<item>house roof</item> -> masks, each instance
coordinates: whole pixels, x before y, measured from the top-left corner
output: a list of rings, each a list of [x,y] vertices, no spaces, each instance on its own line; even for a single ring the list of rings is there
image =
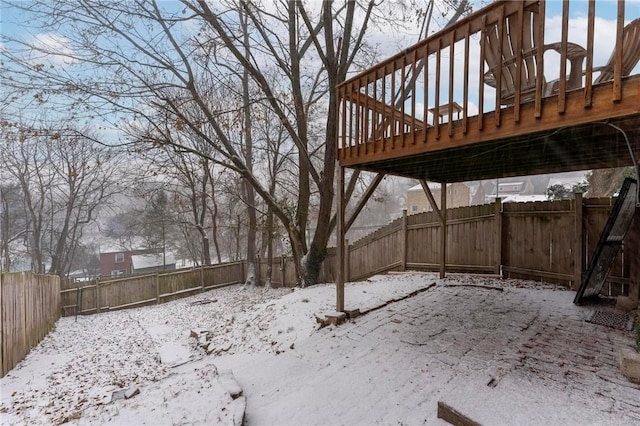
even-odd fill
[[[432,190],[440,191],[441,187],[441,183],[428,181],[427,183],[429,188]],[[417,184],[417,185],[411,187],[407,189],[407,192],[418,191],[423,191],[421,184]],[[469,183],[463,182],[456,182],[456,184],[462,184],[468,186],[466,187],[470,187]],[[454,183],[448,183],[447,186],[449,187]]]
[[[512,194],[501,197],[503,203],[518,202],[529,202],[548,201],[548,197],[545,195],[537,195],[535,194],[531,195]]]
[[[165,265],[171,265],[175,264],[175,256],[170,252],[166,252],[164,258],[162,253],[154,254],[150,254],[134,255],[131,257],[133,269],[143,269],[162,266]]]

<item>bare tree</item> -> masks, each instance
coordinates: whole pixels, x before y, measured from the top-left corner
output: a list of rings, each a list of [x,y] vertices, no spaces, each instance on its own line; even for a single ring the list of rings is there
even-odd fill
[[[45,260],[50,262],[47,272],[62,276],[68,273],[76,249],[83,235],[84,226],[94,220],[97,212],[118,189],[114,176],[117,172],[116,161],[109,148],[96,146],[68,127],[58,130],[35,128],[22,125],[9,128],[4,126],[4,145],[0,155],[5,171],[20,189],[23,198],[26,221],[27,250],[32,260],[32,269],[38,272],[45,272]]]
[[[633,166],[624,168],[602,169],[592,170],[587,176],[588,187],[587,194],[590,197],[610,197],[615,195],[620,189],[625,178],[628,177],[635,177]]]
[[[292,0],[280,2],[276,10],[243,0],[218,3],[216,10],[205,0],[182,0],[180,8],[152,0],[144,2],[105,2],[97,0],[35,0],[27,4],[16,3],[60,31],[69,48],[64,50],[22,43],[29,53],[26,58],[18,50],[7,48],[1,54],[9,60],[13,77],[9,84],[18,89],[35,91],[35,96],[45,103],[69,95],[74,103],[85,107],[74,111],[88,111],[85,117],[112,120],[124,115],[131,122],[145,122],[134,135],[134,142],[153,145],[173,145],[177,150],[194,153],[237,173],[245,184],[245,203],[251,209],[255,205],[251,192],[261,198],[286,231],[300,281],[303,285],[316,283],[335,220],[333,209],[338,112],[336,87],[356,63],[370,64],[374,57],[363,55],[367,30],[372,23],[382,23],[392,15],[398,25],[409,13],[400,18],[389,13],[395,5],[378,5],[373,0],[363,3],[352,0],[316,3]],[[262,102],[268,106],[273,117],[280,121],[296,151],[295,175],[297,186],[293,199],[280,197],[261,180],[252,163],[252,122],[249,102]],[[167,138],[168,125],[176,131],[197,135],[218,153],[216,157],[200,151],[185,138]],[[44,66],[52,54],[67,60],[64,67]],[[231,110],[220,108],[220,102],[211,101],[229,98],[240,99]],[[244,127],[239,134],[229,131],[238,128],[238,111],[244,111]],[[308,245],[306,235],[310,220],[314,220],[314,231]],[[250,216],[248,232],[254,232],[256,221]],[[309,217],[314,198],[317,202],[313,219]],[[44,60],[34,65],[34,51]],[[5,40],[10,47],[19,41]],[[276,72],[282,79],[268,78]]]
[[[254,124],[256,139],[261,142],[258,146],[257,161],[267,165],[264,171],[265,182],[268,182],[268,190],[271,197],[276,198],[278,189],[285,189],[287,179],[282,177],[287,162],[291,160],[292,146],[288,141],[286,130],[280,121],[273,118],[267,105],[257,105]],[[272,279],[273,270],[274,242],[283,232],[275,221],[273,210],[271,206],[267,206],[263,221],[260,253],[262,257],[266,259],[265,286],[270,288]]]
[[[214,213],[216,207],[212,199],[215,195],[215,191],[212,170],[213,166],[207,158],[184,152],[176,152],[169,147],[164,162],[164,174],[167,175],[174,202],[175,221],[183,227],[183,232],[186,236],[190,234],[189,229],[194,230],[200,243],[197,249],[193,247],[192,252],[198,256],[193,259],[201,264],[210,265],[211,261],[209,233],[212,223],[216,219]],[[218,252],[218,261],[221,261]]]
[[[23,240],[26,236],[26,223],[23,208],[23,199],[20,187],[14,184],[7,185],[3,184],[0,187],[0,270],[5,271],[11,271],[13,262],[19,254],[19,251],[13,246]]]

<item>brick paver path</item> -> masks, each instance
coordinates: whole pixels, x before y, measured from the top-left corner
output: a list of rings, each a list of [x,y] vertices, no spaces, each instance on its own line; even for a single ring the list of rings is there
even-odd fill
[[[628,381],[618,370],[618,352],[620,348],[634,346],[634,334],[584,322],[584,316],[592,308],[574,306],[572,292],[521,288],[490,289],[440,285],[408,299],[394,303],[335,328],[324,329],[281,356],[299,358],[298,367],[268,384],[263,383],[252,389],[250,369],[243,371],[234,370],[248,397],[247,424],[287,423],[294,424],[314,418],[321,424],[364,424],[375,418],[379,424],[445,424],[435,416],[437,401],[442,400],[482,424],[640,424],[640,387]],[[265,414],[276,412],[278,404],[289,407],[286,418],[273,418]],[[308,384],[294,394],[288,391],[287,382]],[[271,361],[276,371],[278,358]]]

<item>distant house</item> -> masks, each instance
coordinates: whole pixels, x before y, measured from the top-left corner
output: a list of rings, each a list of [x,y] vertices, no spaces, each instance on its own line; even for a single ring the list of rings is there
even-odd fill
[[[508,202],[524,202],[543,201],[547,199],[545,192],[546,185],[536,185],[537,181],[537,176],[527,176],[518,178],[496,181],[491,192],[487,194],[486,201],[491,203],[495,201],[496,197],[499,197],[503,203]]]
[[[548,200],[547,189],[554,185],[561,185],[570,188],[577,183],[584,181],[585,177],[585,172],[572,172],[570,173],[541,175],[497,180],[493,180],[494,184],[491,190],[487,192],[486,198],[486,202],[495,202],[496,196],[500,197],[503,203],[514,202],[535,202]],[[485,185],[493,181],[484,181]],[[496,194],[496,182],[498,190]]]
[[[548,197],[545,195],[534,194],[528,195],[512,194],[514,195],[507,195],[501,198],[503,203],[522,202],[534,202],[547,201]]]
[[[568,187],[585,180],[585,172],[571,172],[573,173],[552,174],[533,176],[527,176],[447,184],[447,207],[452,208],[496,202],[496,197],[500,197],[503,203],[516,202],[535,202],[548,200],[547,191],[548,187],[559,184]],[[417,185],[407,189],[407,207],[408,215],[432,210],[421,185]],[[430,182],[429,186],[438,206],[440,205],[440,184]]]
[[[471,195],[470,196],[470,205],[479,205],[484,204],[488,202],[488,194],[491,194],[495,189],[495,181],[484,180],[486,181],[478,181],[468,182],[467,184],[469,187]]]
[[[152,253],[156,250],[141,249],[143,250],[119,251],[112,251],[100,253],[100,277],[114,277],[132,274],[132,256]]]
[[[421,185],[417,185],[407,189],[407,204],[408,214],[413,214],[422,212],[433,211]],[[461,207],[470,205],[470,189],[468,185],[464,183],[447,184],[447,208]],[[441,188],[439,183],[433,183],[429,182],[428,185],[435,199],[437,207],[440,207],[441,197]]]
[[[176,270],[176,265],[175,256],[169,252],[164,253],[140,254],[131,256],[131,265],[132,273],[137,274],[147,273],[166,270]]]

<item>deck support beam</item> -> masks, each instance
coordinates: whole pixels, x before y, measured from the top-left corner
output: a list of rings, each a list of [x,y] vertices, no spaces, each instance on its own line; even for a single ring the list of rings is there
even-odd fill
[[[346,205],[344,186],[344,167],[339,165],[338,170],[337,184],[338,188],[337,211],[337,259],[336,302],[336,312],[344,312],[344,294],[345,272],[344,268],[345,262],[345,232],[345,203]]]
[[[446,263],[447,241],[447,183],[441,183],[441,237],[442,235],[441,244],[441,253],[440,276],[441,279],[445,278],[446,274]]]
[[[378,173],[367,189],[363,196],[355,207],[354,211],[351,216],[346,222],[344,232],[346,233],[350,229],[357,217],[380,183],[386,175],[385,173]]]
[[[427,181],[423,179],[420,179],[419,182],[420,183],[432,209],[438,216],[441,222],[443,221],[443,216],[441,211],[437,204],[433,195],[430,188],[429,187]]]
[[[345,197],[344,178],[344,167],[339,166],[338,174],[337,227],[337,278],[336,282],[337,286],[336,291],[336,312],[344,312],[344,284],[348,275],[346,268],[348,264],[348,240],[345,239],[347,232],[353,224],[357,217],[380,183],[386,175],[385,173],[378,173],[355,208],[350,218],[345,221],[345,213],[347,201]]]
[[[446,272],[446,260],[447,238],[447,198],[446,193],[447,187],[447,183],[441,183],[441,199],[440,208],[439,208],[426,180],[420,179],[419,181],[432,209],[439,217],[441,225],[441,237],[442,235],[440,251],[441,252],[440,269],[440,278],[445,278]]]

